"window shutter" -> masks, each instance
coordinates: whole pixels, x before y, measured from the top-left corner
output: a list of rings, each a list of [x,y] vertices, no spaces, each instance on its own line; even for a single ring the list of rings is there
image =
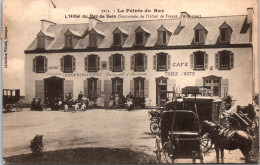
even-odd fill
[[[234,53],[231,53],[230,56],[230,69],[234,68]]]
[[[113,69],[113,56],[110,56],[109,59],[109,70],[112,71]]]
[[[131,65],[130,70],[134,70],[134,69],[135,65],[134,67],[135,61],[135,55],[132,55],[131,58]]]
[[[96,59],[97,63],[97,71],[100,71],[100,57],[97,56],[97,61]]]
[[[168,53],[167,58],[167,70],[170,70],[171,64],[171,57]]]
[[[205,54],[204,57],[204,69],[207,69],[208,67],[208,54]]]
[[[35,97],[38,99],[44,100],[44,80],[36,80],[35,83],[36,87],[35,88],[35,95],[36,93]]]
[[[64,60],[63,56],[60,60],[60,69],[63,73],[64,69]]]
[[[219,69],[219,53],[216,53],[215,56],[215,69]]]
[[[149,80],[144,80],[144,97],[147,98],[149,97]]]
[[[123,56],[121,56],[121,69],[122,71],[125,70],[125,57]]]
[[[156,70],[157,68],[157,56],[155,54],[153,57],[153,62],[154,66],[153,64],[153,69]]]
[[[88,80],[84,80],[84,95],[88,97]]]
[[[190,57],[190,65],[191,69],[194,69],[194,54],[191,54]]]
[[[130,80],[130,91],[132,95],[136,94],[134,92],[135,89],[134,88],[134,80]]]
[[[221,88],[220,93],[221,91],[220,95],[222,99],[223,98],[227,96],[228,94],[228,86],[229,82],[228,84],[228,79],[221,79]]]
[[[44,71],[47,72],[48,68],[48,59],[46,58],[44,58]]]
[[[72,70],[75,71],[76,65],[76,58],[74,57],[72,57]]]
[[[85,71],[88,71],[88,57],[86,57],[84,58],[85,64]]]
[[[101,80],[97,80],[97,96],[100,96],[101,94]]]
[[[33,72],[36,72],[36,60],[37,59],[33,58]]]
[[[147,59],[147,55],[144,55],[144,69],[147,70],[147,63],[148,63]]]

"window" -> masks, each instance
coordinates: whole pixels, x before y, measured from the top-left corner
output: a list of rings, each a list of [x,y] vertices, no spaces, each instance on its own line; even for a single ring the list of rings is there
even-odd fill
[[[139,53],[132,55],[131,58],[131,70],[138,71],[145,71],[147,68],[147,55]]]
[[[220,42],[225,43],[229,43],[230,41],[232,30],[232,28],[225,22],[218,28],[220,29],[219,40]]]
[[[92,99],[97,97],[97,78],[89,78],[88,81],[88,97]]]
[[[73,73],[74,70],[75,72],[75,65],[76,61],[75,57],[74,57],[70,55],[65,55],[67,56],[63,56],[61,59],[61,67],[60,67],[62,72],[67,73]]]
[[[139,97],[144,97],[144,78],[134,78],[134,96]]]
[[[121,54],[115,54],[109,57],[110,69],[110,70],[114,72],[119,72],[124,70],[125,60],[124,61],[124,56]]]
[[[38,36],[37,39],[38,37],[37,45],[39,49],[44,49],[45,47],[45,40],[44,36]]]
[[[167,32],[165,31],[161,31],[157,32],[160,34],[158,34],[159,36],[158,40],[159,38],[159,43],[164,44],[166,44],[166,38]]]
[[[229,28],[224,28],[220,29],[220,34],[221,42],[229,42],[230,40],[230,35]]]
[[[159,53],[156,55],[154,55],[154,70],[161,71],[166,71],[170,69],[170,55],[169,55],[166,53]]]
[[[198,43],[204,43],[204,30],[202,29],[198,29],[196,30],[195,31],[195,42]]]
[[[97,35],[95,34],[90,34],[90,39],[89,43],[90,41],[90,46],[93,47],[97,47]]]
[[[112,93],[113,95],[118,94],[119,96],[119,98],[123,96],[123,79],[118,77],[114,77],[116,78],[112,78]]]
[[[208,54],[205,54],[207,53],[200,51],[196,51],[198,52],[193,52],[195,53],[191,54],[191,63],[190,61],[191,65],[190,64],[191,68],[191,69],[198,70],[202,70],[207,69],[208,65]]]
[[[144,37],[143,39],[144,35],[143,37],[143,32],[136,32],[136,44],[139,45],[143,45],[144,43],[143,44]]]
[[[215,58],[216,64],[216,69],[225,70],[229,70],[233,68],[234,66],[234,55],[231,51],[223,50],[225,51],[221,51],[216,54],[216,60]]]
[[[72,35],[65,35],[65,47],[68,48],[72,48],[73,47],[72,42],[73,38]]]
[[[39,73],[43,73],[47,72],[47,66],[48,66],[47,62],[47,58],[43,56],[38,56],[34,58],[33,61],[33,72]]]
[[[117,46],[121,46],[121,33],[114,33],[114,45]]]
[[[87,55],[89,56],[85,57],[85,71],[92,72],[96,72],[100,70],[100,57],[99,57],[96,55]]]

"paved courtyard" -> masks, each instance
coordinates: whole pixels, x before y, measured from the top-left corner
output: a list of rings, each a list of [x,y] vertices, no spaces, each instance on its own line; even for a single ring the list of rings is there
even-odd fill
[[[117,110],[108,110],[94,109],[86,111],[69,112],[57,111],[29,111],[29,109],[25,109],[21,112],[2,113],[3,127],[3,157],[11,156],[21,154],[30,153],[30,149],[29,147],[30,141],[36,134],[40,134],[44,135],[45,151],[50,151],[62,149],[85,147],[94,147],[129,148],[136,151],[141,151],[154,156],[155,137],[156,136],[150,133],[149,124],[148,110],[137,110],[133,111]],[[243,156],[239,150],[234,151],[225,151],[225,163],[244,163]],[[215,153],[214,150],[205,155],[204,156],[205,163],[215,163]],[[179,161],[189,163],[192,161],[190,160]]]

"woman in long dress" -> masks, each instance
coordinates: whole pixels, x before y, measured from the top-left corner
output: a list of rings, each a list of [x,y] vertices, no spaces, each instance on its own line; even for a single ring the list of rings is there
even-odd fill
[[[101,94],[98,98],[97,101],[97,106],[100,107],[104,108],[104,97],[105,95],[102,91]]]
[[[115,105],[118,106],[119,104],[119,94],[117,92],[115,95]]]
[[[110,96],[110,100],[109,107],[112,108],[114,104],[114,97],[112,93]]]

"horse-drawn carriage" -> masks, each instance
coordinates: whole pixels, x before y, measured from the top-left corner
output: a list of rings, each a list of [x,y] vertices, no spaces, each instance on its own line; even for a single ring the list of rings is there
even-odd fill
[[[11,111],[14,106],[18,112],[22,111],[23,107],[23,103],[24,102],[20,101],[20,90],[18,89],[3,89],[3,109],[5,109],[5,111]]]
[[[203,163],[203,159],[201,147],[200,143],[199,130],[199,124],[197,119],[197,115],[193,112],[189,110],[170,110],[162,113],[161,118],[161,130],[160,134],[156,136],[156,155],[158,163],[169,163],[170,159],[173,164],[175,159],[183,158],[188,159],[192,159],[193,163],[195,163],[196,159],[200,159],[201,163]]]

